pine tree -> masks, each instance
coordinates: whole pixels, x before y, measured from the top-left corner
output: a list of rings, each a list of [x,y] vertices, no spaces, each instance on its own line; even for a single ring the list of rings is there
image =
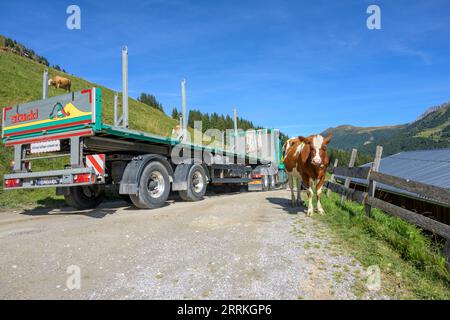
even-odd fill
[[[161,111],[164,112],[164,110],[162,104],[158,102],[155,96],[151,94],[141,93],[137,100],[152,107]]]
[[[211,128],[210,117],[208,113],[206,113],[202,115],[202,128],[203,132],[204,132],[209,129]]]
[[[179,117],[180,115],[176,107],[174,107],[172,111],[172,115],[171,115],[173,119],[178,120],[179,120]]]

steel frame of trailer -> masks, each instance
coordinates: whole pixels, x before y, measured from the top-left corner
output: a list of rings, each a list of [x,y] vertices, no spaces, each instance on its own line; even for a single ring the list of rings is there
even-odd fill
[[[3,142],[8,146],[14,146],[14,162],[13,173],[4,175],[4,181],[21,180],[21,184],[6,189],[57,187],[57,193],[66,195],[74,188],[87,185],[114,184],[120,186],[119,194],[139,195],[141,174],[146,166],[154,162],[162,163],[170,176],[171,190],[182,192],[189,190],[189,176],[194,166],[199,174],[204,171],[208,183],[225,184],[235,183],[240,184],[249,182],[252,169],[269,164],[263,160],[243,154],[191,143],[184,142],[141,131],[102,123],[102,95],[100,87],[31,103],[3,109],[4,120],[15,110],[25,112],[35,104],[41,105],[43,111],[48,111],[50,105],[61,99],[73,105],[78,100],[83,107],[83,122],[89,122],[80,124],[79,118],[71,117],[53,121],[42,119],[17,125],[5,123],[2,129]],[[52,140],[69,141],[69,153],[63,153],[62,147],[60,153],[39,157],[27,157],[27,148],[32,143]],[[34,160],[65,156],[70,155],[70,165],[64,169],[40,172],[29,172],[26,164]],[[99,153],[105,155],[105,168],[106,176],[100,177],[90,168],[86,168],[84,161],[85,157]],[[182,150],[182,160],[179,164],[172,161],[171,154],[175,147]],[[35,184],[38,178],[54,178],[57,184]],[[88,180],[77,182],[77,177],[81,174],[91,175]],[[194,196],[184,195],[188,199]],[[143,204],[137,200],[133,203]]]

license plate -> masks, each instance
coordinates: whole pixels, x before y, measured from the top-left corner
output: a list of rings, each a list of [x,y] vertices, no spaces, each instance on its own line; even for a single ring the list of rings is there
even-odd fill
[[[45,141],[33,143],[31,143],[30,148],[30,153],[34,154],[37,153],[42,153],[49,152],[60,151],[60,140],[52,140],[48,141]]]
[[[41,179],[37,179],[36,181],[36,185],[41,185],[39,186],[46,185],[54,185],[59,184],[59,179],[53,178],[43,178]]]
[[[260,180],[252,180],[254,181],[250,181],[249,184],[254,185],[262,184],[262,181]]]

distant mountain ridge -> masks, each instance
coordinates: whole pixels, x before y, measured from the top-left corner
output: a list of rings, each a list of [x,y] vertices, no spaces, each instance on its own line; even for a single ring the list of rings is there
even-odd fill
[[[374,154],[376,145],[383,145],[383,155],[388,155],[404,151],[426,149],[432,149],[450,147],[450,103],[445,103],[439,106],[429,108],[415,121],[411,123],[393,126],[363,127],[357,127],[349,125],[344,125],[327,129],[321,134],[326,135],[332,133],[334,136],[330,144],[330,148],[345,150],[350,150],[356,147],[361,153],[370,154]]]
[[[322,134],[323,135],[333,134],[333,138],[330,144],[330,147],[335,149],[350,150],[354,148],[360,149],[362,146],[366,145],[389,138],[397,133],[407,125],[389,126],[365,127],[359,127],[348,125],[341,125],[341,126],[326,129]]]
[[[438,106],[433,106],[429,108],[416,119],[416,121],[420,120],[427,116],[429,114],[437,111],[442,108],[444,108],[449,105],[450,105],[450,102],[449,102],[442,104]]]

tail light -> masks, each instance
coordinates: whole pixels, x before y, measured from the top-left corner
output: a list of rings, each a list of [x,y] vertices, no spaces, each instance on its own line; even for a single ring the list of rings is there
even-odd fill
[[[86,183],[91,182],[91,174],[87,173],[83,173],[85,174],[78,174],[74,176],[74,183]]]
[[[260,179],[262,177],[261,174],[252,174],[252,178],[255,179]]]
[[[5,183],[5,187],[8,188],[20,187],[22,184],[20,179],[7,179],[3,182]]]

